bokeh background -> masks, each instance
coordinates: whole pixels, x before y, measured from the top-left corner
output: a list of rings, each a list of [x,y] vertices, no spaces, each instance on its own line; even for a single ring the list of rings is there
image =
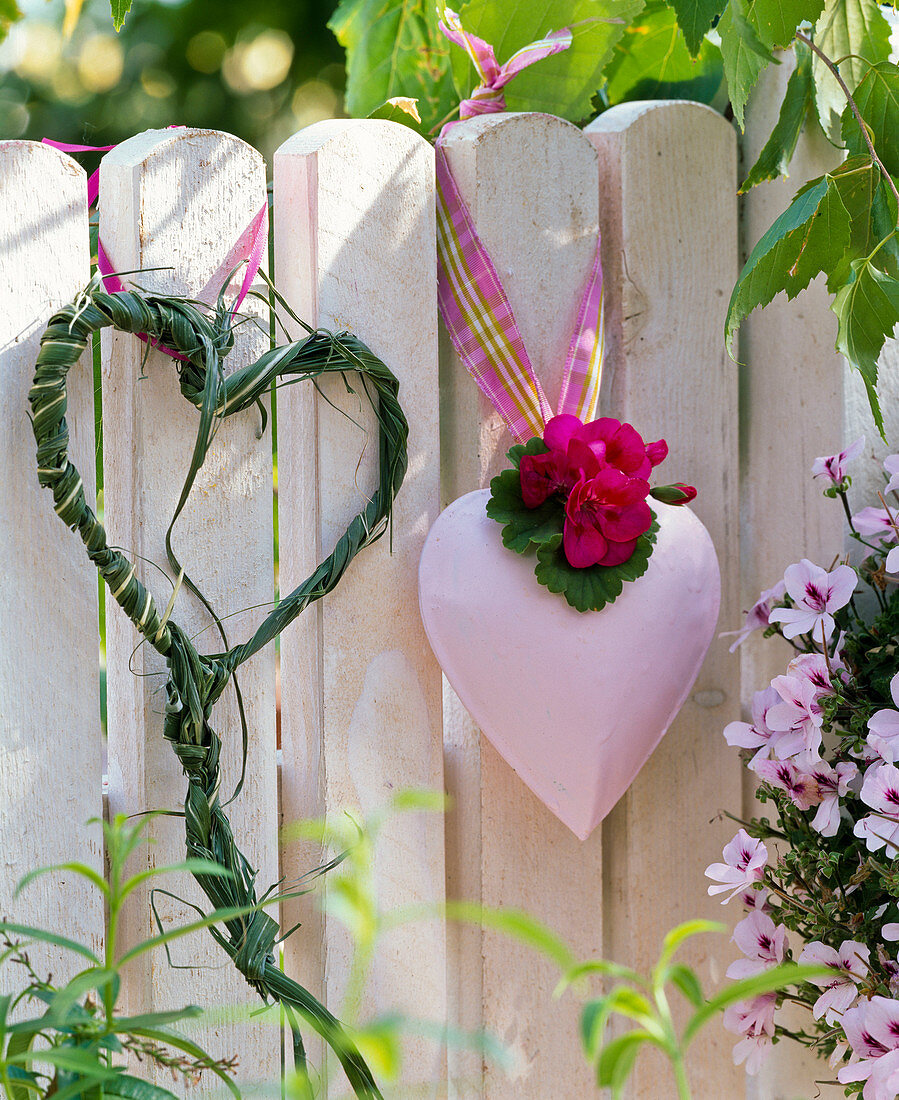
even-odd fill
[[[175,123],[228,130],[258,148],[268,158],[293,131],[323,118],[343,116],[344,51],[326,26],[337,0],[137,0],[120,33],[114,31],[107,0],[86,0],[73,29],[66,34],[63,0],[25,0],[19,4],[25,15],[0,46],[0,138],[48,138],[84,144],[111,145],[143,130]]]

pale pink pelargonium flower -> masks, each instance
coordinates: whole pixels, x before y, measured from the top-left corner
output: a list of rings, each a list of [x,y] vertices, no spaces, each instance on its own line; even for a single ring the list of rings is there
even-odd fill
[[[864,434],[838,454],[816,458],[812,466],[812,477],[826,477],[835,485],[840,485],[846,475],[846,467],[862,452],[865,442]]]
[[[839,1018],[857,1000],[857,984],[864,980],[868,973],[870,957],[869,948],[860,942],[847,940],[840,945],[839,951],[818,941],[807,943],[798,959],[800,963],[825,966],[834,972],[834,977],[825,976],[808,980],[824,991],[813,1006],[813,1015],[817,1020],[823,1016],[828,1025],[833,1025]]]
[[[759,749],[752,762],[767,755],[769,747],[781,734],[770,729],[766,722],[767,714],[771,707],[782,704],[782,699],[771,686],[754,694],[751,707],[752,724],[736,720],[728,724],[723,732],[727,744],[733,747]]]
[[[773,587],[762,592],[755,603],[746,614],[744,625],[740,630],[722,632],[719,637],[735,636],[736,640],[729,646],[729,652],[733,653],[755,630],[768,628],[772,603],[782,600],[786,590],[784,582],[780,580]]]
[[[850,785],[858,774],[858,766],[851,762],[839,762],[835,768],[821,760],[812,767],[810,774],[816,782],[822,800],[810,825],[823,836],[830,837],[835,836],[839,828],[840,818],[840,801],[848,792]]]
[[[815,688],[816,697],[833,694],[833,675],[844,672],[845,666],[839,653],[827,657],[822,653],[802,653],[793,658],[788,665],[786,675],[797,678],[806,678],[810,680]]]
[[[899,489],[899,454],[892,454],[885,458],[883,464],[884,469],[890,476],[889,480],[884,490],[884,494]]]
[[[895,546],[889,551],[886,557],[884,565],[886,572],[893,574],[899,572],[899,546]]]
[[[768,890],[763,887],[755,886],[750,886],[740,893],[740,901],[746,910],[750,911],[758,911],[770,913],[771,907],[768,902],[769,894]]]
[[[735,1045],[733,1052],[733,1061],[736,1066],[746,1061],[746,1072],[751,1075],[756,1075],[768,1053],[775,1030],[774,1016],[777,998],[777,993],[767,993],[744,1002],[739,1002],[728,1007],[723,1014],[723,1023],[725,1028],[735,1034],[745,1037]]]
[[[886,509],[868,506],[852,517],[852,522],[858,533],[866,537],[875,537],[886,542],[894,542],[898,538],[891,515]]]
[[[731,963],[726,972],[726,977],[733,979],[740,979],[758,974],[784,961],[786,929],[783,925],[775,925],[770,916],[757,908],[735,926],[732,940],[746,957]]]
[[[796,606],[792,608],[774,608],[769,617],[770,621],[783,623],[783,635],[789,639],[808,632],[816,642],[829,639],[835,628],[833,613],[848,603],[856,587],[857,577],[854,569],[847,565],[841,565],[829,573],[806,558],[786,568],[784,576],[786,591]]]
[[[790,759],[778,760],[762,760],[751,761],[750,768],[763,780],[770,785],[787,793],[791,801],[798,809],[805,810],[820,803],[821,797],[817,782],[812,774],[800,770]]]
[[[877,711],[867,722],[869,733],[866,740],[868,745],[886,762],[893,763],[899,758],[899,710],[886,708]],[[899,672],[890,680],[890,693],[896,707],[899,708]]]
[[[742,827],[736,835],[723,849],[724,863],[714,863],[705,870],[705,875],[719,884],[708,886],[708,895],[714,895],[731,890],[730,894],[722,900],[722,905],[754,883],[762,880],[768,859],[767,849],[763,841],[752,839]]]
[[[838,1080],[844,1084],[857,1081],[866,1081],[862,1095],[865,1100],[894,1100],[899,1090],[899,1001],[881,996],[874,996],[870,1000],[861,1002],[844,1013],[840,1023],[853,1051],[851,1062],[838,1071]]]
[[[773,751],[778,760],[800,755],[809,765],[818,759],[822,738],[823,713],[814,683],[807,677],[780,676],[771,681],[771,686],[781,698],[781,703],[770,707],[766,715],[767,726],[779,735],[772,742]]]
[[[857,821],[854,827],[854,835],[865,840],[867,851],[876,851],[886,845],[891,859],[899,852],[899,769],[888,763],[875,763],[870,766],[865,773],[860,793],[861,800],[875,812]]]

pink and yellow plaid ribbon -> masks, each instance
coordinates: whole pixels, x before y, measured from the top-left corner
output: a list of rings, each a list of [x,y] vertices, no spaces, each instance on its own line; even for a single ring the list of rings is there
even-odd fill
[[[476,231],[473,221],[453,179],[441,136],[436,148],[438,277],[438,305],[454,346],[478,385],[497,410],[518,443],[543,434],[546,421],[552,416],[551,408],[531,364],[507,296],[492,261]],[[603,279],[598,236],[593,264],[582,295],[576,323],[565,364],[557,414],[571,413],[586,423],[596,417],[603,361]],[[462,119],[506,109],[501,88],[522,68],[571,45],[570,30],[555,32],[517,52],[504,66],[498,66],[491,46],[463,30],[457,16],[446,8],[450,26],[440,23],[445,35],[466,49],[482,78],[482,85],[459,107]]]

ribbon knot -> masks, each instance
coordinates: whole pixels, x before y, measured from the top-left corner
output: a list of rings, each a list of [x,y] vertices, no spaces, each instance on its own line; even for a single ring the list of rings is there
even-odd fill
[[[497,61],[493,47],[487,42],[464,30],[458,14],[447,7],[444,11],[444,19],[439,22],[440,29],[449,40],[465,49],[479,76],[481,82],[460,105],[460,120],[482,114],[502,112],[507,108],[503,88],[522,70],[535,62],[569,48],[572,43],[572,34],[569,28],[552,31],[543,38],[529,44],[519,50],[501,66]]]

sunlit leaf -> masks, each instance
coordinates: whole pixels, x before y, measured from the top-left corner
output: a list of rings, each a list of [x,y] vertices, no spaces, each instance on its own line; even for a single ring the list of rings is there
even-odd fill
[[[689,53],[695,57],[699,54],[705,34],[711,27],[714,21],[723,11],[728,0],[669,0],[676,15],[677,22],[682,31]]]

